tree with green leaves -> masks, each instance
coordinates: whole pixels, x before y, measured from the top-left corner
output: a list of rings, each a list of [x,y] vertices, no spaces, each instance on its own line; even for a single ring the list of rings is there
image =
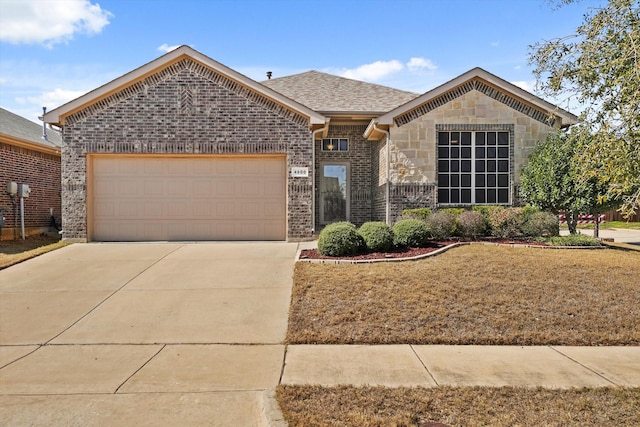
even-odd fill
[[[565,217],[571,234],[576,234],[576,228],[579,214],[597,214],[610,207],[605,203],[599,203],[599,199],[606,191],[607,185],[594,176],[584,179],[577,164],[580,157],[581,137],[578,133],[559,131],[549,134],[545,140],[537,145],[528,160],[521,174],[521,196],[530,204],[543,210],[552,212],[565,211]]]
[[[595,178],[606,185],[606,190],[599,198],[600,203],[619,201],[621,213],[631,216],[640,206],[640,0],[609,0],[604,6],[590,10],[584,16],[583,23],[576,30],[575,34],[552,40],[540,42],[532,46],[529,58],[540,88],[545,95],[558,98],[564,96],[579,102],[584,109],[581,115],[581,129],[573,135],[579,147],[579,172],[585,181]],[[555,0],[556,5],[560,6],[581,0]]]

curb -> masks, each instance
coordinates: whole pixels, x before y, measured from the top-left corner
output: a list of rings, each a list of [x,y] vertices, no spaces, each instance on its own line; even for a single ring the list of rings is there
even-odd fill
[[[264,425],[270,427],[287,427],[288,425],[283,416],[276,398],[276,394],[275,390],[267,390],[262,393],[262,412]]]

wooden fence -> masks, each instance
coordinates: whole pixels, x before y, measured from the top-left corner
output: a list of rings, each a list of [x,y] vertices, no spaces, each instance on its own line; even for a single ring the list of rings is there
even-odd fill
[[[609,212],[605,212],[606,216],[606,220],[607,222],[612,221],[619,221],[640,222],[640,212],[638,212],[634,215],[627,219],[623,217],[623,216],[620,212],[616,211],[607,211]]]

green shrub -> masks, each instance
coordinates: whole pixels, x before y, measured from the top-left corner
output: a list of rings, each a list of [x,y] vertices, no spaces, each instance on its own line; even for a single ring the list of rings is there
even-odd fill
[[[522,232],[525,236],[536,237],[545,237],[558,236],[559,232],[559,220],[556,214],[549,212],[536,211],[528,216],[523,226]]]
[[[439,209],[439,212],[447,212],[452,214],[456,216],[457,217],[459,216],[467,210],[464,208],[445,208],[443,209]]]
[[[418,208],[414,209],[403,209],[402,214],[403,219],[411,219],[426,220],[426,218],[432,214],[431,209],[427,208]]]
[[[363,239],[368,250],[375,252],[383,252],[388,250],[394,245],[394,234],[392,228],[384,222],[366,222],[358,230],[358,232]]]
[[[327,256],[335,256],[354,255],[361,251],[364,247],[364,243],[363,239],[358,233],[355,226],[348,222],[339,222],[327,225],[321,232],[318,239],[318,250],[320,254]]]
[[[574,235],[560,236],[555,236],[548,239],[548,242],[555,246],[601,246],[600,242],[596,239],[592,237],[581,234],[572,234]]]
[[[466,238],[474,239],[485,234],[486,227],[485,220],[483,216],[480,212],[472,211],[465,211],[458,216],[457,228],[461,235]]]
[[[483,217],[485,221],[485,229],[486,227],[485,233],[490,235],[491,228],[490,217],[495,213],[504,209],[504,206],[495,206],[479,205],[472,207],[472,211],[479,212]]]
[[[431,238],[438,240],[447,239],[455,234],[457,226],[457,215],[447,210],[439,210],[426,219],[426,224]]]
[[[523,236],[523,227],[526,220],[523,207],[514,207],[495,211],[491,214],[490,219],[491,230],[493,235],[502,238],[515,238]]]
[[[429,230],[425,222],[415,219],[404,219],[397,222],[393,227],[394,239],[394,243],[396,246],[407,247],[420,247],[424,246],[428,239],[429,235]]]

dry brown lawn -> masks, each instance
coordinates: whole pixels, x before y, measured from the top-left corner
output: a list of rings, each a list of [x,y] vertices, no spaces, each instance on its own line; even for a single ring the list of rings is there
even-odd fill
[[[53,238],[41,236],[33,236],[25,239],[11,240],[4,240],[0,241],[0,270],[12,265],[67,245],[69,244],[61,241],[57,238]]]
[[[459,426],[640,426],[640,413],[638,407],[640,388],[609,388],[554,390],[539,388],[515,388],[511,387],[491,388],[474,387],[400,388],[367,387],[359,388],[348,386],[330,387],[308,386],[278,386],[277,397],[285,417],[290,427],[339,426],[367,427],[372,426],[427,426],[431,423]]]
[[[437,256],[418,261],[352,265],[337,265],[298,263],[295,268],[294,283],[287,338],[287,343],[370,344],[412,343],[419,344],[566,345],[640,345],[640,253],[613,249],[593,250],[565,250],[471,245],[457,248]]]

